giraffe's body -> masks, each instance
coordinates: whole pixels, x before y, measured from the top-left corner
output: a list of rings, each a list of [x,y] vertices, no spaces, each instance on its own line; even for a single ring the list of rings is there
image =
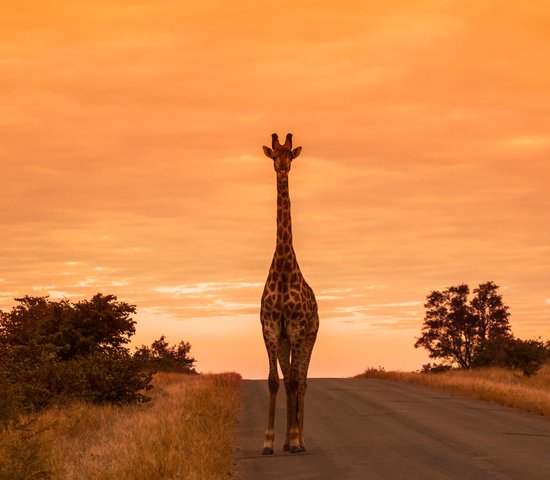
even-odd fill
[[[295,453],[305,450],[303,431],[304,399],[307,379],[307,372],[319,324],[317,305],[313,291],[304,278],[298,265],[292,242],[292,233],[288,179],[291,161],[301,153],[301,147],[292,150],[292,136],[288,134],[284,145],[280,145],[276,134],[273,134],[272,150],[264,146],[265,155],[274,160],[274,166],[277,173],[277,235],[276,248],[267,279],[261,301],[261,320],[263,335],[269,359],[269,375],[268,380],[270,396],[268,420],[263,453],[268,454],[273,453],[275,403],[279,384],[277,361],[279,362],[283,375],[287,397],[287,431],[284,449]]]

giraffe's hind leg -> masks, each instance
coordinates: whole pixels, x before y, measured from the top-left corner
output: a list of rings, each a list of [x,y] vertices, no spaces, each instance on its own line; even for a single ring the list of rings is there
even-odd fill
[[[303,408],[303,396],[305,392],[305,379],[304,375],[307,376],[307,366],[309,363],[310,353],[304,348],[306,340],[306,332],[303,331],[294,333],[291,339],[291,359],[288,396],[288,407],[287,416],[289,428],[289,451],[292,453],[298,453],[304,451],[303,442],[303,436],[300,428],[303,423],[303,415],[301,415],[301,408]]]
[[[278,345],[278,358],[284,378],[285,390],[287,401],[287,413],[290,407],[289,400],[290,402],[289,389],[290,367],[290,344],[289,339],[285,336],[281,336]],[[287,417],[287,424],[285,442],[283,448],[284,451],[288,451],[290,443],[289,430],[290,432],[290,424],[288,414]]]

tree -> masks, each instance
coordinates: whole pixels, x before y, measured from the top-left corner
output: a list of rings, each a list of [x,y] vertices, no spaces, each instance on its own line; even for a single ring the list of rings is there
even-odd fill
[[[149,348],[144,345],[137,350],[134,356],[139,359],[150,368],[156,371],[175,371],[185,373],[196,373],[194,367],[195,359],[189,355],[191,346],[188,342],[181,341],[176,345],[170,347],[163,334],[159,339],[154,341]]]
[[[470,291],[468,285],[464,284],[450,287],[442,291],[432,291],[427,297],[425,305],[426,311],[422,333],[415,343],[415,348],[422,347],[428,350],[430,358],[438,358],[451,363],[456,363],[462,368],[470,368],[475,358],[476,353],[485,342],[497,338],[506,338],[511,336],[508,318],[508,307],[503,304],[502,298],[497,292],[498,286],[491,282],[486,282],[474,290],[474,297],[468,302]]]
[[[510,327],[508,321],[510,315],[508,312],[509,307],[503,304],[502,296],[497,293],[499,287],[491,281],[479,285],[473,292],[475,295],[471,302],[471,309],[478,327],[478,332],[481,343],[491,338],[510,337]]]

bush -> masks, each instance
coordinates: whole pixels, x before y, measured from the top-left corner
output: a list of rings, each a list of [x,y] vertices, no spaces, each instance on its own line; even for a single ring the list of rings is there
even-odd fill
[[[143,393],[152,388],[151,382],[153,373],[142,371],[141,364],[132,357],[125,348],[108,354],[96,353],[76,361],[73,369],[83,377],[82,389],[79,393],[82,398],[93,402],[142,403],[150,399]]]
[[[520,371],[526,376],[530,376],[534,374],[539,370],[546,360],[549,352],[548,347],[542,341],[532,340],[523,340],[515,338],[503,338],[485,342],[480,347],[475,354],[473,365],[475,367],[490,366],[498,366]]]
[[[422,373],[442,373],[451,370],[452,366],[443,364],[427,363],[422,366],[421,374]]]
[[[3,358],[5,382],[16,396],[11,398],[12,406],[16,405],[18,409],[27,411],[41,408],[51,403],[53,397],[57,392],[52,390],[50,386],[55,383],[58,376],[59,362],[56,354],[57,350],[53,347],[34,343],[13,346]],[[72,384],[72,378],[66,382]]]
[[[133,358],[125,348],[110,352],[95,352],[89,355],[65,361],[48,358],[43,355],[10,361],[10,374],[0,374],[0,414],[5,420],[20,411],[31,411],[43,408],[53,403],[60,403],[75,399],[94,402],[141,403],[149,399],[144,393],[151,388],[152,373],[143,371],[141,362]]]
[[[18,412],[36,410],[57,402],[75,399],[97,402],[142,402],[147,400],[145,393],[151,386],[152,374],[143,372],[141,359],[133,357],[125,346],[134,331],[135,322],[129,315],[135,312],[135,307],[116,300],[116,296],[96,294],[90,301],[84,300],[72,305],[68,300],[51,301],[44,297],[26,297],[16,300],[20,303],[9,312],[0,312],[0,419],[6,420],[15,416]]]
[[[4,370],[5,369],[0,369],[0,424],[5,422],[9,419],[14,417],[21,411],[23,402],[23,395],[19,384],[13,383],[10,378]]]
[[[189,355],[191,346],[188,342],[182,341],[178,344],[170,347],[163,334],[159,339],[154,341],[150,348],[144,345],[135,351],[134,357],[140,360],[145,367],[154,371],[164,371],[196,374],[194,367],[195,359]]]

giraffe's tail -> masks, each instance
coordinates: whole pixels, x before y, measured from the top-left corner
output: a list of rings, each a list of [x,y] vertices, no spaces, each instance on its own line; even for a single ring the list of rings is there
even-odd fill
[[[284,379],[288,382],[290,371],[290,342],[287,336],[284,333],[279,339],[277,353],[278,360],[281,368]]]

